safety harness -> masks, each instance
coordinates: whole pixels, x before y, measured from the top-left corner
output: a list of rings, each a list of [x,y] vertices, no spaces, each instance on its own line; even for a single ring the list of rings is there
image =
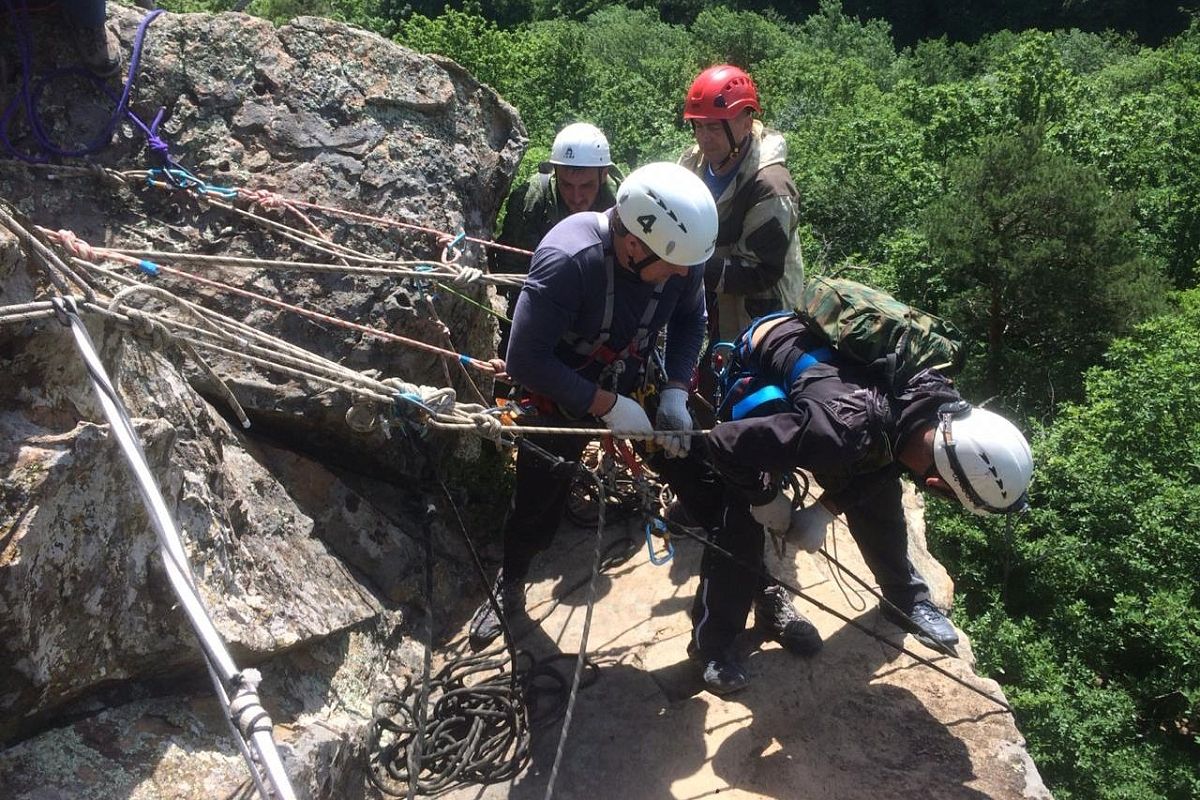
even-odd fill
[[[780,311],[757,318],[734,342],[719,342],[711,349],[714,373],[716,377],[716,395],[717,419],[724,421],[733,421],[785,411],[790,407],[788,392],[799,376],[810,367],[818,363],[827,363],[833,359],[833,350],[825,345],[803,353],[791,367],[785,381],[781,383],[766,381],[753,357],[755,332],[765,323],[796,315],[791,311]]]
[[[577,373],[598,362],[604,365],[596,383],[604,389],[615,392],[629,361],[633,361],[640,367],[652,345],[651,326],[666,284],[665,280],[656,286],[639,321],[638,328],[625,346],[619,350],[609,346],[615,307],[616,261],[609,235],[609,222],[606,214],[598,212],[600,235],[604,244],[604,267],[606,279],[605,305],[599,330],[594,338],[585,338],[571,331],[564,332],[560,340],[584,360],[574,368]],[[546,395],[527,391],[525,401],[544,413],[563,413],[556,403]]]

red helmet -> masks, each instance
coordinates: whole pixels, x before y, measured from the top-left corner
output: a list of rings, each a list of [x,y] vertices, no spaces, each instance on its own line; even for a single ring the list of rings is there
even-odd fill
[[[685,120],[700,119],[732,119],[748,108],[761,113],[756,87],[748,74],[740,68],[725,63],[707,68],[696,77],[688,92],[683,116]]]

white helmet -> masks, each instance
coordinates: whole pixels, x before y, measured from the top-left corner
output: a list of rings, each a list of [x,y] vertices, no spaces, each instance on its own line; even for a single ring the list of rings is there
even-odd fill
[[[580,122],[567,125],[557,134],[552,145],[549,163],[557,165],[580,167],[608,167],[612,165],[609,144],[605,136],[595,125]]]
[[[616,210],[626,229],[645,244],[660,259],[676,265],[690,266],[706,262],[713,254],[718,230],[717,210],[711,192],[701,179],[685,167],[669,162],[655,162],[636,169],[622,182],[617,194]]]
[[[1031,481],[1033,465],[1030,446],[1021,431],[1008,420],[988,410],[974,407],[964,401],[943,405],[939,410],[939,420],[933,443],[935,465],[940,476],[949,484],[964,507],[976,514],[993,514],[1024,510],[1027,506],[1026,491]]]

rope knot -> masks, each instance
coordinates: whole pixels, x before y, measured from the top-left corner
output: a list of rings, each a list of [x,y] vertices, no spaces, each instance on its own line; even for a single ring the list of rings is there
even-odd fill
[[[494,442],[500,442],[503,429],[503,425],[500,419],[496,416],[483,412],[477,412],[469,415],[470,421],[476,425],[476,433],[483,438],[487,439]]]
[[[157,349],[165,349],[173,339],[173,335],[162,322],[151,315],[141,310],[127,307],[124,311],[131,321],[130,328],[134,334],[148,339]]]
[[[98,258],[95,249],[88,243],[69,230],[60,229],[57,234],[60,245],[73,256],[86,261],[96,261]]]
[[[256,204],[265,209],[276,209],[287,205],[287,200],[281,196],[267,189],[259,189],[253,190],[239,189],[239,194],[245,197],[252,204]]]

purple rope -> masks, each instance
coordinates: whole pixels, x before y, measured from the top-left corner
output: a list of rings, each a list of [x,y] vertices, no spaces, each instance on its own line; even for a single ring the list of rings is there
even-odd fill
[[[163,113],[162,109],[148,128],[128,106],[139,66],[144,39],[149,25],[163,10],[155,9],[145,16],[138,27],[125,83],[119,99],[108,87],[105,81],[92,73],[79,68],[55,69],[32,83],[29,77],[32,71],[31,38],[28,26],[28,9],[25,0],[5,0],[15,26],[22,67],[21,87],[0,118],[0,142],[10,156],[29,163],[44,163],[54,158],[74,158],[93,154],[107,147],[121,118],[127,115],[146,134],[149,148],[171,165],[167,144],[156,135]],[[110,119],[98,135],[80,149],[67,149],[59,146],[48,136],[37,109],[46,87],[58,78],[67,75],[80,75],[88,79],[116,104]],[[9,137],[10,128],[17,112],[22,106],[38,150],[33,155],[17,151]]]

